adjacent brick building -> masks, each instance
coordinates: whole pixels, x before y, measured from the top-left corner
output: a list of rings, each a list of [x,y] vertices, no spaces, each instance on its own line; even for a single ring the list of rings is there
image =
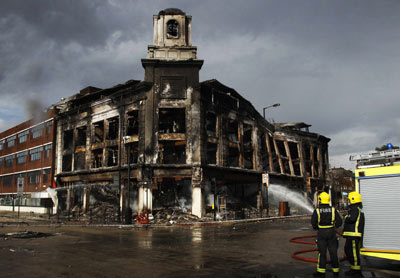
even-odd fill
[[[47,188],[52,186],[52,182],[54,177],[54,155],[55,135],[54,110],[52,109],[44,113],[40,119],[30,120],[22,123],[1,133],[0,134],[0,205],[2,209],[11,210],[13,206],[17,204],[22,206],[22,210],[45,212],[45,207],[53,207],[50,197],[46,191]],[[16,196],[18,179],[23,186],[23,196],[21,200]]]

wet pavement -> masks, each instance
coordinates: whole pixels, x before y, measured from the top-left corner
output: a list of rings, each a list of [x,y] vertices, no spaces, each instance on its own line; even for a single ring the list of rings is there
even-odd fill
[[[27,224],[19,226],[13,225],[3,225],[0,229],[0,265],[0,277],[311,277],[316,268],[315,263],[305,262],[293,259],[291,255],[295,250],[310,249],[310,245],[303,245],[288,242],[293,237],[314,234],[309,224],[308,218],[267,221],[256,223],[230,223],[215,225],[193,225],[138,228],[122,226],[102,227]],[[363,277],[400,277],[400,264],[391,264],[384,266],[380,263],[374,265],[363,260]],[[26,232],[30,235],[44,233],[52,236],[24,237],[7,237],[7,233]],[[342,262],[340,277],[344,277],[344,271],[348,270],[348,262]],[[343,256],[343,238],[340,243],[339,256]],[[316,253],[303,254],[311,258],[316,258]],[[326,277],[333,277],[332,273],[328,272]]]

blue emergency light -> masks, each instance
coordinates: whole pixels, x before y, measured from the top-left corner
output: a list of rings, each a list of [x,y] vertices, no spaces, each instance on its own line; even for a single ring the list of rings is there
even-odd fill
[[[393,148],[393,145],[390,143],[387,144],[387,149],[390,150]]]

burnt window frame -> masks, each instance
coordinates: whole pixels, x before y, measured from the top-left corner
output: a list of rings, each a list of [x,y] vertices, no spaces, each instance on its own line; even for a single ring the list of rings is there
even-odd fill
[[[96,144],[99,143],[103,143],[105,138],[105,127],[104,120],[102,120],[92,123],[93,132],[92,143]],[[102,126],[102,132],[103,132],[101,140],[99,140],[98,136],[95,135],[97,134],[96,132],[97,126],[101,124]]]
[[[139,120],[139,110],[137,109],[133,109],[133,110],[126,112],[125,118],[126,116],[126,128],[125,132],[127,136],[138,136],[139,134],[140,123]],[[131,127],[131,123],[133,122],[133,124]]]
[[[158,118],[158,128],[159,134],[171,134],[169,133],[186,134],[186,107],[178,107],[174,108],[168,107],[160,107],[158,110],[159,113]],[[167,112],[169,109],[171,112]],[[171,118],[172,120],[172,125],[171,122]]]
[[[119,126],[120,118],[119,116],[115,116],[107,119],[107,124],[108,126],[106,134],[106,140],[117,140],[119,137]],[[111,133],[111,129],[113,129],[112,131]],[[111,136],[112,135],[114,136]]]
[[[186,140],[182,141],[168,140],[160,140],[159,143],[160,154],[159,157],[159,163],[162,164],[178,164],[183,165],[181,164],[186,164],[186,156],[187,158],[186,149],[187,144]],[[176,152],[171,152],[165,153],[165,148],[168,148],[168,150],[172,150]],[[176,158],[174,159],[170,159],[170,157]],[[180,156],[179,156],[175,154],[180,154]]]

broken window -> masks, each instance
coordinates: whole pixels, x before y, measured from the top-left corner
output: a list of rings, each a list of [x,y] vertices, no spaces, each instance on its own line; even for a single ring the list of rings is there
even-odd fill
[[[153,209],[158,210],[167,207],[180,207],[183,209],[191,209],[192,199],[191,179],[171,178],[163,178],[158,180],[157,186],[153,188]]]
[[[206,115],[206,128],[207,136],[212,137],[217,137],[216,130],[217,122],[217,118],[215,113],[211,112],[207,112]]]
[[[276,144],[280,155],[284,157],[287,157],[286,150],[284,145],[284,141],[280,140],[276,140]]]
[[[74,160],[74,170],[84,170],[85,168],[85,152],[83,151],[84,152],[79,152],[75,153]]]
[[[293,162],[294,174],[297,176],[301,176],[300,163],[299,161],[295,161]]]
[[[185,109],[183,108],[160,108],[159,111],[159,133],[185,133]]]
[[[98,150],[93,150],[92,155],[93,155],[93,159],[92,168],[99,168],[103,166],[103,149],[96,149]]]
[[[33,171],[28,173],[28,183],[31,184],[37,184],[41,181],[40,180],[41,171]]]
[[[159,155],[159,159],[161,164],[185,164],[186,162],[186,141],[160,141],[159,144],[159,148],[160,152]]]
[[[260,139],[260,151],[262,166],[262,168],[264,172],[268,172],[269,170],[269,166],[268,151],[266,141],[266,134],[263,132],[261,132],[259,137]]]
[[[207,163],[210,164],[216,165],[217,164],[217,160],[218,144],[209,142],[207,142]]]
[[[311,159],[311,150],[310,145],[306,144],[303,143],[302,146],[303,147],[304,159],[305,170],[307,174],[311,177],[312,175],[312,167],[310,159]]]
[[[87,128],[86,126],[82,126],[77,128],[77,135],[75,145],[76,147],[81,146],[86,146]]]
[[[240,155],[239,148],[238,146],[235,147],[231,145],[229,146],[228,147],[228,166],[233,167],[239,167],[239,159]]]
[[[298,151],[298,144],[295,142],[288,142],[290,153],[292,159],[297,159],[299,158]]]
[[[115,117],[108,119],[108,127],[107,140],[114,140],[118,138],[119,136],[119,117]]]
[[[107,166],[114,166],[118,165],[118,147],[110,147],[106,149],[107,155]]]
[[[22,164],[26,162],[26,157],[28,153],[28,151],[23,151],[25,152],[21,152],[17,154],[16,153],[17,160],[17,164]]]
[[[63,139],[64,145],[63,143],[64,148],[62,149],[66,150],[68,149],[72,149],[73,143],[73,130],[66,130],[63,135]]]
[[[128,143],[129,147],[125,149],[128,150],[129,148],[130,154],[129,158],[130,160],[130,164],[133,164],[138,162],[138,142]],[[126,156],[126,161],[128,160],[128,156]]]
[[[318,148],[319,147],[315,146],[313,148],[313,157],[314,171],[313,176],[315,177],[319,177],[319,161],[318,152]]]
[[[127,126],[126,135],[130,136],[139,134],[139,123],[138,110],[134,110],[127,113]]]
[[[310,176],[311,176],[312,170],[311,164],[310,161],[305,161],[305,163],[306,173]]]
[[[299,176],[301,176],[300,162],[299,155],[298,147],[298,143],[294,142],[288,142],[289,149],[293,167],[294,173],[294,175]]]
[[[244,167],[248,169],[253,169],[253,151],[252,132],[252,126],[247,124],[243,124],[243,151]]]
[[[101,121],[93,124],[94,132],[94,143],[102,143],[104,139],[104,123],[105,122]]]
[[[315,146],[313,149],[313,153],[314,161],[315,162],[319,161],[318,154],[318,147]]]
[[[282,159],[283,172],[286,174],[291,174],[290,168],[289,161],[287,158],[282,158],[281,161]]]
[[[319,164],[318,163],[314,163],[314,174],[313,172],[314,176],[313,174],[314,177],[319,177]]]
[[[239,142],[238,137],[238,122],[235,120],[229,119],[228,122],[227,132],[228,140],[232,142]]]
[[[326,151],[325,148],[322,152],[322,175],[324,176],[327,170],[326,157]]]
[[[268,136],[269,140],[269,145],[271,150],[272,164],[272,171],[278,173],[280,173],[280,167],[278,159],[276,152],[273,138],[270,136]]]
[[[72,170],[72,154],[65,154],[64,156],[63,154],[62,163],[62,169],[64,172],[68,172]]]
[[[304,160],[305,159],[306,160],[310,160],[311,156],[311,153],[310,146],[311,145],[303,144],[303,148],[305,156]]]
[[[176,20],[172,19],[167,22],[167,38],[178,38],[179,30],[179,24]]]

